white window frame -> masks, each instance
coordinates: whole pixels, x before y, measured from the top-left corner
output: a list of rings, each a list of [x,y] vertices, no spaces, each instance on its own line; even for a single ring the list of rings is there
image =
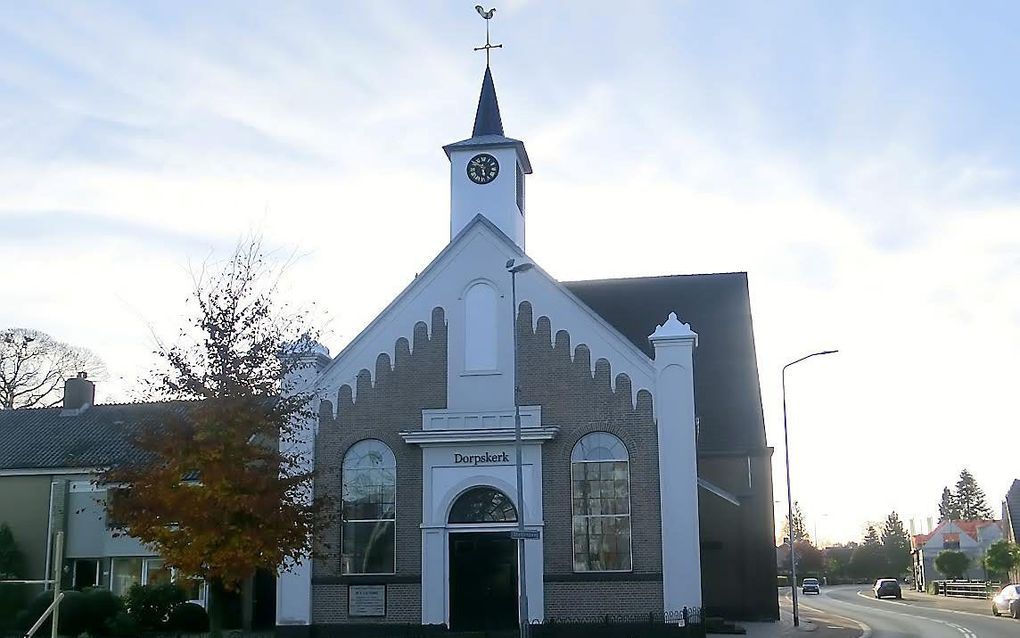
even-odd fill
[[[632,573],[634,569],[632,500],[631,495],[632,491],[630,451],[622,439],[613,433],[604,431],[593,431],[585,434],[579,438],[571,449],[570,461],[570,477],[569,496],[571,503],[570,536],[570,560],[573,573],[580,574]],[[617,440],[626,452],[628,495],[627,501],[628,511],[627,515],[615,514],[588,515],[575,513],[573,488],[574,476],[574,464],[600,463],[607,462],[621,462],[621,459],[582,460],[574,460],[575,451],[584,439],[594,434],[603,434],[611,436]],[[592,569],[578,570],[574,564],[574,535],[573,522],[576,515],[586,519],[597,518],[615,518],[626,516],[630,524],[630,533],[628,537],[628,550],[630,561],[630,569]]]

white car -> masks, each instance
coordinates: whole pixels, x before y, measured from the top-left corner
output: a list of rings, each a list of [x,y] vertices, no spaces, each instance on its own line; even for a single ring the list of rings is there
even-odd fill
[[[992,613],[995,617],[1001,614],[1007,614],[1015,619],[1020,618],[1020,586],[1016,585],[1007,585],[992,599]]]
[[[805,578],[802,582],[802,593],[806,595],[810,593],[820,594],[820,584],[817,578]]]

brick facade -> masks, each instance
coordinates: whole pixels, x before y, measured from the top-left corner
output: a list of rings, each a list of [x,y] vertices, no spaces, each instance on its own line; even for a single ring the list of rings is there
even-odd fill
[[[531,304],[523,302],[518,317],[519,360],[521,404],[542,406],[543,424],[560,427],[559,435],[542,446],[544,523],[545,608],[547,617],[584,615],[584,609],[605,613],[662,612],[661,531],[658,467],[658,446],[651,394],[645,389],[637,391],[635,403],[629,376],[617,374],[614,387],[610,363],[603,358],[595,362],[593,374],[589,350],[582,344],[572,348],[569,333],[560,329],[553,339],[550,319],[541,316],[534,322]],[[570,494],[570,454],[578,439],[596,430],[612,433],[624,442],[630,455],[631,515],[633,571],[629,573],[574,573],[572,559],[572,516]]]
[[[316,557],[313,562],[313,622],[317,624],[347,623],[347,587],[352,584],[387,584],[387,613],[385,618],[355,618],[352,622],[421,622],[421,562],[422,460],[420,448],[403,442],[398,432],[421,429],[422,409],[445,409],[447,397],[447,328],[444,310],[437,307],[432,311],[431,328],[422,321],[414,325],[412,341],[402,338],[396,342],[394,361],[385,353],[378,355],[374,374],[364,369],[357,376],[356,397],[348,385],[340,386],[335,416],[330,403],[324,403],[316,445],[317,473],[316,488],[336,500],[339,507],[342,460],[348,448],[364,438],[378,439],[390,447],[396,459],[396,573],[391,576],[341,576],[340,571],[340,520],[316,534]]]
[[[553,339],[549,318],[541,317],[534,323],[531,305],[525,302],[520,305],[518,325],[521,404],[542,406],[543,424],[557,426],[560,434],[542,447],[544,523],[545,614],[547,618],[591,616],[608,613],[643,614],[662,611],[661,523],[659,513],[658,448],[651,393],[643,389],[634,396],[628,375],[613,376],[609,362],[601,358],[592,365],[586,345],[571,346],[569,333],[560,330]],[[398,432],[421,429],[421,410],[446,408],[448,341],[444,310],[435,308],[430,329],[423,322],[415,325],[412,343],[400,338],[392,366],[387,353],[379,356],[374,374],[365,369],[357,376],[356,395],[348,385],[339,389],[335,416],[331,404],[324,402],[316,448],[319,489],[339,501],[342,459],[349,446],[371,437],[387,443],[397,460],[396,574],[389,576],[344,576],[340,574],[340,521],[317,534],[317,555],[313,563],[313,622],[320,625],[348,623],[417,623],[421,621],[421,567],[422,457],[420,448],[404,443]],[[570,480],[570,454],[578,439],[595,431],[611,432],[625,442],[630,456],[632,555],[633,570],[625,573],[574,573],[572,559]],[[350,584],[387,584],[387,612],[385,618],[348,618],[347,589]]]

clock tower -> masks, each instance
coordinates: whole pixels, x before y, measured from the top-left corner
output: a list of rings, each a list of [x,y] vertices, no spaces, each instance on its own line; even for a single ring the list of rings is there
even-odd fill
[[[523,141],[505,137],[491,71],[487,65],[485,72],[471,138],[443,146],[451,165],[451,241],[476,215],[481,214],[494,224],[523,250],[525,246],[525,175],[533,173]]]

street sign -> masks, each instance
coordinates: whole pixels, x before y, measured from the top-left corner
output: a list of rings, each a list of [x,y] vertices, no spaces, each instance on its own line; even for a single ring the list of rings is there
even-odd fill
[[[510,535],[511,539],[535,540],[540,539],[540,530],[511,530]]]

